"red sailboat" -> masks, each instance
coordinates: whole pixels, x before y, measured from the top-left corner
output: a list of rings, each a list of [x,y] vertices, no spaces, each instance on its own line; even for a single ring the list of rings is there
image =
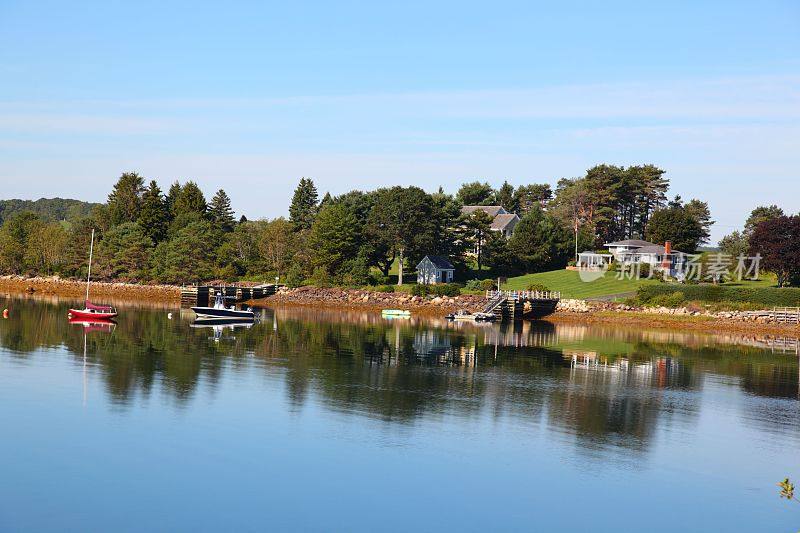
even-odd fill
[[[109,321],[118,315],[116,310],[113,306],[98,305],[92,304],[89,300],[89,293],[91,274],[91,269],[93,252],[94,228],[92,231],[90,247],[89,267],[88,271],[85,304],[84,310],[73,309],[69,309],[69,318],[93,321]]]

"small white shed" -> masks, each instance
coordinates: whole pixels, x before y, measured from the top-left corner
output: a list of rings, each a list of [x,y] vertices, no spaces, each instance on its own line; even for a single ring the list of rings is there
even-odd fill
[[[438,256],[427,256],[416,266],[417,274],[417,284],[427,284],[448,283],[453,281],[455,269],[451,263],[445,258]]]

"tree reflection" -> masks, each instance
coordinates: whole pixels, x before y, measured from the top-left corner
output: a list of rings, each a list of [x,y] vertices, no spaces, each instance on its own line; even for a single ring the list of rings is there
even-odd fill
[[[87,362],[98,369],[112,403],[123,408],[156,392],[169,395],[179,407],[193,400],[201,383],[213,389],[230,373],[268,372],[280,368],[290,410],[298,411],[312,399],[329,409],[398,424],[409,424],[424,416],[489,417],[543,422],[575,437],[582,446],[619,446],[635,451],[646,451],[658,427],[676,416],[689,423],[697,416],[697,405],[684,402],[678,392],[702,390],[706,374],[729,375],[749,394],[778,399],[798,399],[798,358],[771,354],[751,339],[738,346],[713,342],[710,337],[678,332],[647,332],[611,328],[530,323],[476,325],[421,319],[390,321],[369,313],[292,309],[262,310],[262,320],[251,328],[231,330],[215,337],[210,330],[190,328],[191,317],[175,310],[170,320],[165,309],[140,308],[123,314],[112,332],[97,331],[86,334]],[[6,356],[24,362],[46,349],[65,349],[77,360],[83,361],[84,329],[65,320],[70,301],[42,301],[14,300],[12,319],[0,321],[0,344]],[[780,415],[757,413],[764,425],[786,426]]]

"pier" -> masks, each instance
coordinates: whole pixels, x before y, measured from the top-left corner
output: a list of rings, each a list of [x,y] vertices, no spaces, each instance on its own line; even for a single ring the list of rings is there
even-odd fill
[[[238,284],[227,284],[223,285],[195,285],[182,287],[181,292],[181,307],[208,306],[212,304],[217,294],[221,293],[226,297],[226,301],[233,303],[237,303],[259,298],[267,297],[275,294],[284,285],[274,284],[265,284],[254,286],[246,286]]]
[[[500,320],[540,319],[554,312],[561,298],[560,292],[552,291],[487,291],[486,295],[488,302],[482,310],[483,313],[493,313]]]

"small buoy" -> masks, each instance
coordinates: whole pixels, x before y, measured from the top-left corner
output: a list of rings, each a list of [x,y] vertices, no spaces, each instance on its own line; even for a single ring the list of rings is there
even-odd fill
[[[172,313],[170,312],[169,311],[167,315],[168,319],[170,319],[171,321],[172,317]]]
[[[5,310],[4,308],[2,315],[3,313],[3,318],[8,318],[9,314],[9,312],[7,308]]]

